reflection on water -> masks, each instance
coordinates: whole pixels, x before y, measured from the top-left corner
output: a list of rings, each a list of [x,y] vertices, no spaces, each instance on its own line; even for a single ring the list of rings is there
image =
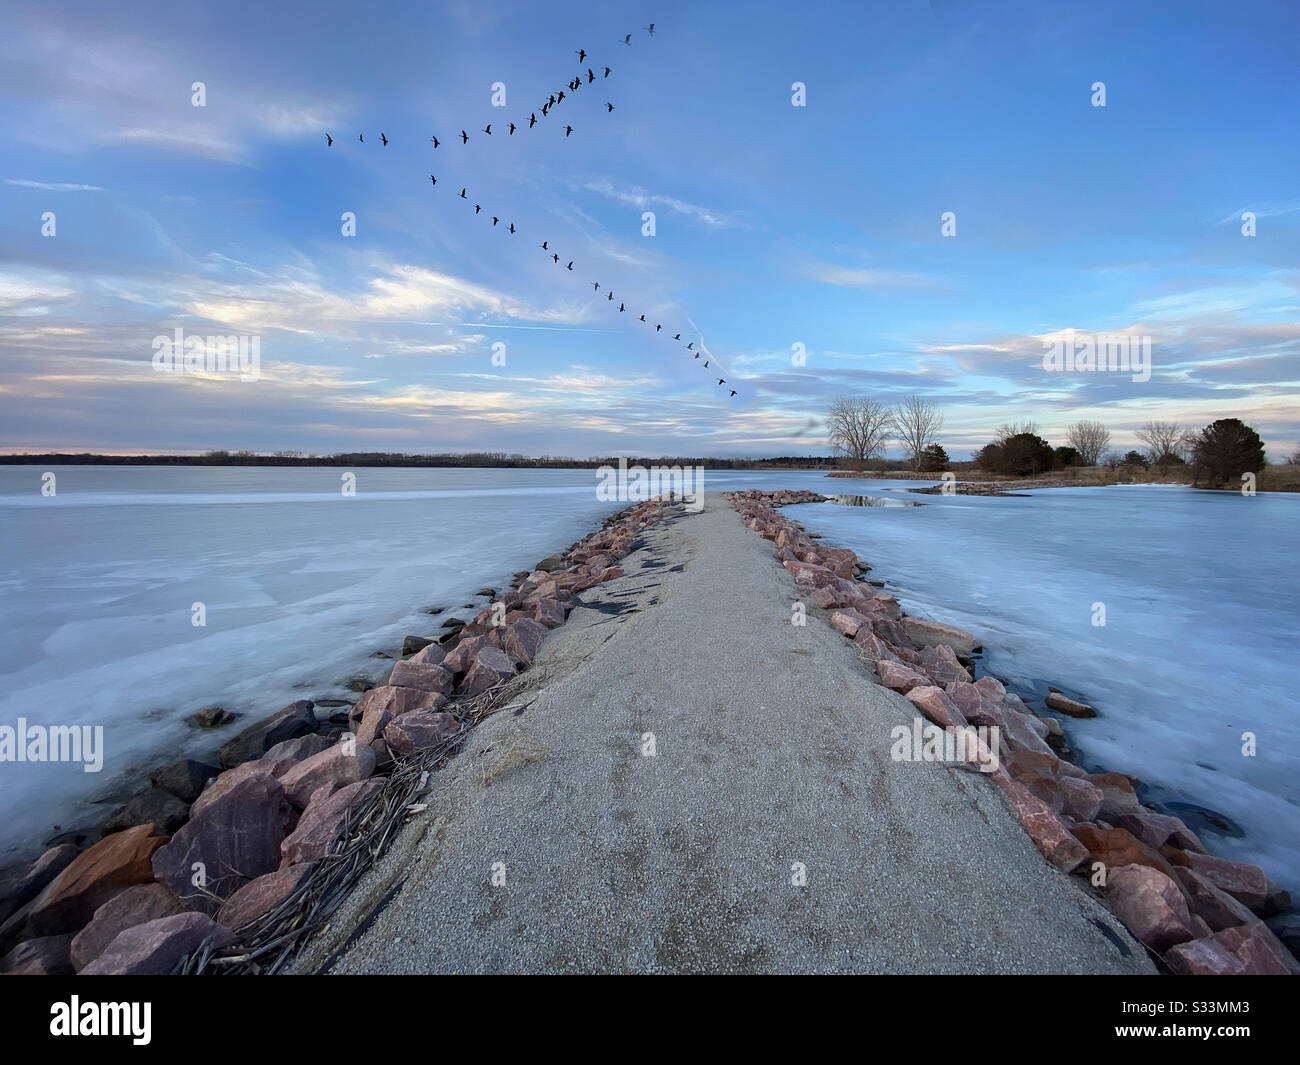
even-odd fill
[[[833,502],[841,505],[863,507],[912,507],[925,505],[916,501],[876,496],[852,495],[837,495],[829,497]]]

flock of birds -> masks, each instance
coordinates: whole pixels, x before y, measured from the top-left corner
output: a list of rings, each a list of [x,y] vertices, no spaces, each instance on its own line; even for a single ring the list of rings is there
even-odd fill
[[[518,130],[531,129],[550,116],[551,111],[576,93],[584,83],[584,71],[580,72],[567,83],[568,95],[564,89],[550,94],[540,107],[530,113],[528,119],[508,122],[508,136],[513,136]],[[585,85],[597,81],[596,66],[585,66],[589,54],[581,48],[575,51],[579,64],[585,68]],[[561,264],[561,256],[551,246],[549,237],[538,245],[557,267]],[[651,323],[643,312],[636,320],[653,328],[656,335],[665,335],[663,323]],[[682,345],[697,361],[709,353],[696,349],[694,340]],[[456,198],[470,202],[467,186],[461,188]],[[515,236],[519,231],[511,220],[505,227],[505,232]],[[470,139],[469,132],[463,128],[458,136],[464,146]],[[493,228],[498,227],[503,220],[499,215],[489,215]],[[629,313],[625,301],[620,299],[616,310],[620,313]],[[614,71],[610,66],[604,65],[601,80],[608,78]],[[430,138],[435,150],[444,143],[436,134]],[[612,304],[616,298],[613,290],[606,288],[606,301]],[[567,272],[574,272],[575,263],[572,259],[562,265]],[[492,123],[488,123],[481,132],[485,135],[493,136]],[[628,34],[618,42],[631,47],[632,34]],[[572,125],[564,125],[564,134],[567,139],[574,131]],[[380,132],[381,145],[386,148],[389,143],[386,133]],[[333,147],[334,139],[328,131],[325,135],[327,147]],[[480,203],[474,202],[475,217],[485,210]],[[675,331],[671,339],[675,342],[681,343],[682,331]],[[654,37],[655,23],[644,28],[650,37]],[[592,280],[593,292],[600,292],[602,283]],[[613,103],[606,101],[606,114],[615,111]],[[438,180],[434,174],[430,174],[431,186],[437,188]],[[702,368],[709,368],[711,356],[702,360]],[[726,386],[726,378],[718,377],[717,387]],[[736,389],[729,389],[730,397],[738,396]],[[358,142],[364,143],[364,132],[358,135]]]

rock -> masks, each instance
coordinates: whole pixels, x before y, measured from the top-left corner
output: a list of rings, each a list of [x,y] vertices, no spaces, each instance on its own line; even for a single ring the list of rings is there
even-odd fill
[[[898,663],[902,662],[899,658],[882,639],[873,632],[871,626],[861,625],[854,638],[854,642],[873,662],[888,661]]]
[[[461,640],[452,651],[448,653],[442,666],[456,674],[464,673],[473,665],[476,654],[481,647],[489,646],[490,642],[486,636],[471,636]]]
[[[1188,906],[1178,885],[1162,872],[1142,864],[1131,864],[1110,870],[1107,877],[1105,895],[1113,910],[1139,941],[1158,952],[1162,952],[1177,944],[1193,939],[1196,933]]]
[[[151,881],[154,877],[151,860],[155,852],[167,842],[166,837],[156,836],[149,825],[141,825],[106,837],[75,857],[35,898],[15,912],[0,928],[0,950],[7,950],[20,940],[77,931],[92,919],[97,908],[130,886]]]
[[[436,641],[412,635],[408,635],[404,637],[400,653],[402,657],[410,656],[420,651]]]
[[[1173,864],[1190,868],[1201,875],[1217,888],[1246,906],[1259,916],[1266,917],[1290,909],[1290,898],[1272,883],[1262,869],[1257,866],[1193,852],[1176,851],[1171,854],[1164,852]]]
[[[563,605],[556,599],[540,599],[537,604],[535,610],[535,620],[549,629],[557,628],[563,625],[567,617]]]
[[[1002,682],[991,676],[983,676],[974,682],[975,688],[988,699],[996,703],[1001,703],[1006,697],[1006,690]]]
[[[1202,919],[1213,932],[1221,931],[1227,928],[1249,923],[1259,919],[1250,909],[1218,888],[1205,877],[1189,868],[1175,866],[1175,874],[1188,899],[1191,911]]]
[[[293,826],[295,814],[279,782],[269,773],[252,774],[199,811],[170,841],[153,855],[153,872],[158,881],[169,887],[187,907],[209,915],[215,913],[223,901],[245,883],[279,867],[281,844]],[[195,862],[207,878],[202,890],[191,883],[195,874]]]
[[[376,764],[376,755],[367,744],[359,742],[353,737],[348,737],[341,742],[297,764],[279,778],[288,802],[301,809],[305,807],[314,791],[323,784],[332,783],[342,786],[367,779],[373,774]]]
[[[383,733],[383,739],[396,757],[405,757],[417,751],[439,746],[457,732],[459,724],[451,714],[434,711],[416,711],[395,719],[386,726]]]
[[[1091,718],[1097,716],[1094,708],[1089,705],[1070,699],[1062,694],[1053,690],[1049,694],[1045,701],[1046,706],[1050,708],[1076,718]]]
[[[944,644],[956,652],[968,655],[980,645],[973,635],[957,627],[939,622],[913,617],[902,618],[903,627],[907,635],[919,649]],[[884,597],[890,599],[894,597]]]
[[[152,773],[151,782],[154,786],[175,796],[186,803],[192,803],[199,795],[208,781],[220,773],[220,768],[203,762],[191,759],[183,759],[165,766]]]
[[[1074,822],[1091,822],[1097,817],[1103,798],[1101,790],[1087,780],[1069,776],[1062,776],[1059,781],[1063,798],[1062,812]]]
[[[923,685],[910,688],[906,693],[906,698],[923,713],[928,720],[944,728],[966,727],[967,723],[960,711],[940,688],[932,685]]]
[[[552,555],[540,561],[535,568],[540,571],[548,573],[565,568],[565,563],[562,557],[557,555]]]
[[[126,930],[119,934],[97,959],[82,970],[82,975],[169,975],[183,959],[209,940],[217,950],[228,945],[234,940],[230,930],[199,913],[185,913],[156,919]]]
[[[851,614],[836,611],[830,619],[830,625],[839,631],[845,636],[851,639],[855,637],[862,623],[858,618]]]
[[[523,667],[532,664],[540,650],[543,641],[548,631],[544,625],[530,618],[520,618],[504,628],[501,635],[501,648],[517,666]]]
[[[20,944],[0,959],[0,975],[73,975],[75,971],[69,956],[70,947],[73,937],[72,932],[56,935],[31,939]]]
[[[1135,792],[1133,778],[1119,773],[1094,773],[1087,775],[1086,779],[1102,791],[1103,800],[1099,815],[1102,819],[1113,823],[1117,822],[1119,817],[1127,813],[1139,813],[1142,809]]]
[[[512,660],[500,649],[490,644],[479,649],[475,657],[474,663],[467,672],[457,692],[459,698],[471,698],[480,694],[514,676],[515,670]]]
[[[220,707],[213,706],[200,709],[189,718],[199,727],[209,729],[223,726],[235,720],[234,714]]]
[[[1120,867],[1137,864],[1152,868],[1174,881],[1176,877],[1173,866],[1159,853],[1142,842],[1122,828],[1103,828],[1091,823],[1079,823],[1072,828],[1073,833],[1088,850],[1093,861],[1101,861],[1110,872]]]
[[[952,650],[945,644],[938,644],[924,648],[921,657],[920,668],[932,678],[937,685],[944,686],[954,683],[966,683],[971,681],[971,676],[957,659]]]
[[[355,741],[359,744],[372,745],[376,739],[381,737],[384,729],[390,721],[394,719],[392,714],[381,707],[377,706],[368,711],[363,718],[355,734]]]
[[[328,785],[324,786],[313,796],[293,833],[286,837],[280,845],[281,867],[285,868],[322,858],[343,828],[352,809],[382,791],[385,783],[378,778],[350,784],[331,793]],[[403,722],[424,712],[416,712],[396,719]]]
[[[1176,847],[1205,854],[1205,849],[1198,837],[1179,818],[1142,808],[1135,812],[1121,814],[1115,818],[1115,825],[1126,829],[1149,846],[1157,849],[1170,842]]]
[[[450,692],[453,682],[453,673],[443,664],[418,664],[406,661],[396,663],[389,679],[389,686],[414,688],[426,692],[445,695]]]
[[[1071,872],[1089,856],[1086,848],[1074,838],[1049,806],[1025,787],[1005,773],[992,774],[1006,796],[1019,823],[1041,854],[1053,865],[1064,872]]]
[[[151,825],[157,835],[169,836],[188,820],[190,805],[161,788],[151,787],[128,801],[113,814],[101,828],[101,834],[105,836],[138,825]]]
[[[213,802],[228,793],[244,780],[260,775],[266,775],[277,779],[297,764],[294,760],[283,759],[272,762],[259,759],[242,764],[224,772],[212,781],[190,808],[190,817],[194,817]]]
[[[360,721],[373,709],[383,709],[394,717],[416,710],[435,709],[447,701],[446,695],[413,688],[384,685],[367,691],[358,702],[350,715],[353,720]]]
[[[881,685],[904,695],[914,687],[926,685],[928,678],[906,665],[883,659],[876,662],[876,668]]]
[[[222,906],[217,915],[217,923],[232,929],[237,929],[267,914],[286,898],[293,893],[318,865],[317,861],[309,861],[285,867],[256,878],[236,891]]]
[[[412,655],[409,661],[415,664],[426,665],[439,665],[445,660],[446,652],[442,645],[434,641],[430,641],[426,646]]]
[[[78,847],[70,843],[62,843],[48,849],[33,862],[7,871],[0,879],[0,926],[16,910],[34,898],[81,853]]]
[[[1064,796],[1059,769],[1059,761],[1053,756],[1022,749],[1011,751],[1002,764],[1009,774],[1058,814],[1063,812]]]
[[[156,883],[131,886],[96,909],[93,919],[71,940],[71,961],[74,968],[79,972],[101,955],[113,940],[124,930],[159,918],[187,912],[180,901],[166,886]]]
[[[1232,927],[1209,936],[1175,946],[1166,953],[1163,959],[1173,973],[1183,975],[1294,975],[1298,969],[1296,961],[1263,923],[1257,921],[1251,924]]]
[[[267,750],[259,760],[265,762],[276,762],[285,760],[300,761],[310,758],[333,745],[333,741],[328,737],[319,733],[313,733],[277,743]]]
[[[218,756],[223,766],[230,767],[261,757],[268,749],[278,743],[314,732],[317,728],[314,705],[310,700],[299,700],[243,730],[219,749]]]

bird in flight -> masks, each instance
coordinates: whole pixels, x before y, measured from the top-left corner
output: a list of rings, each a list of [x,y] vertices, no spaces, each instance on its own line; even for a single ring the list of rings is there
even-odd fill
[[[468,139],[467,133],[463,128],[461,133],[462,139],[463,144],[467,143]]]
[[[512,136],[516,129],[516,124],[510,121],[509,126],[509,135]]]
[[[364,134],[359,134],[359,141],[364,144]]]
[[[331,135],[327,132],[325,134],[327,141],[327,147],[332,147],[333,141]]]
[[[594,72],[589,67],[587,72],[588,76],[588,83],[591,83],[595,81]]]
[[[530,116],[529,127],[530,129],[534,127],[537,121],[535,113],[531,113]]]
[[[436,186],[437,180],[435,176],[431,174],[430,177],[431,183]]]
[[[737,391],[733,389],[729,391],[731,396],[733,397],[737,395]]]
[[[709,365],[709,361],[707,359],[703,364],[703,365],[706,369]]]
[[[494,227],[498,224],[499,220],[498,216],[493,216],[492,221],[492,223]]]
[[[549,106],[554,106],[557,102],[556,98],[555,93],[552,93],[548,102]]]
[[[566,138],[572,134],[574,128],[570,125],[566,125]]]
[[[630,46],[631,42],[631,35],[629,32],[623,39],[621,43]]]
[[[607,78],[610,74],[613,69],[607,66],[604,69],[604,74],[603,76]]]
[[[655,29],[655,24],[651,23],[646,29],[649,35],[653,37]]]
[[[607,113],[613,112],[614,108],[614,104],[607,102]]]
[[[584,49],[580,49],[575,53],[578,55],[580,63],[584,62],[587,54]]]
[[[611,292],[613,291],[609,291],[607,295],[607,300],[612,301],[614,296],[615,295]]]
[[[680,341],[680,333],[674,335],[673,339],[676,341]]]
[[[542,106],[541,111],[545,118],[548,114],[549,107],[553,105],[549,102]]]
[[[558,264],[558,254],[553,253],[552,257],[553,259],[553,263]]]
[[[557,96],[555,102],[557,104],[565,98],[565,94],[562,89]],[[571,90],[574,86],[570,83],[570,88]]]
[[[593,282],[593,285],[594,291],[598,291],[599,287],[599,282]]]
[[[662,324],[656,324],[656,332],[657,332],[661,331],[662,326],[660,325]]]
[[[620,302],[619,312],[623,312],[625,311],[625,307],[624,303]]]
[[[573,261],[569,261],[569,262],[566,267],[567,270],[572,271],[573,269]]]
[[[489,123],[483,131],[486,135],[491,135],[491,124]]]
[[[466,193],[467,189],[463,187],[459,194],[460,198],[467,198]]]
[[[700,354],[698,353],[697,352],[694,356],[694,358],[698,360],[700,358]]]
[[[640,321],[645,322],[646,320],[645,315],[643,314],[641,315],[640,316]]]
[[[435,149],[439,147],[440,143],[439,139],[435,135],[431,137],[431,140]]]
[[[510,233],[513,234],[516,232],[513,222],[508,227]]]
[[[718,385],[722,385],[726,383],[724,379],[720,378],[718,380]]]
[[[693,350],[693,342],[691,342],[686,345],[688,349],[689,350]]]
[[[543,242],[539,247],[543,250],[549,250],[548,246],[549,240]]]
[[[388,139],[387,139],[385,134],[381,132],[381,141],[383,146],[386,147],[388,143]]]
[[[477,204],[475,204],[475,215],[477,215],[481,210],[481,205]]]

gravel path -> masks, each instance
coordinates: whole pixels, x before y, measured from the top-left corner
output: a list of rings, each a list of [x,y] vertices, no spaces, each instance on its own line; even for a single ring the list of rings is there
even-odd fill
[[[891,762],[889,730],[916,716],[906,699],[874,685],[854,649],[811,608],[805,628],[790,624],[794,581],[719,495],[701,513],[676,515],[650,531],[623,564],[628,576],[584,593],[568,624],[548,637],[530,690],[475,731],[467,747],[441,772],[428,803],[304,957],[298,969],[354,973],[495,972],[1152,972],[1144,952],[1105,907],[1042,859],[1016,823],[996,786],[982,775],[936,764]],[[642,754],[646,733],[653,733],[655,756]],[[807,884],[795,886],[798,862]],[[494,864],[505,883],[492,886]]]

